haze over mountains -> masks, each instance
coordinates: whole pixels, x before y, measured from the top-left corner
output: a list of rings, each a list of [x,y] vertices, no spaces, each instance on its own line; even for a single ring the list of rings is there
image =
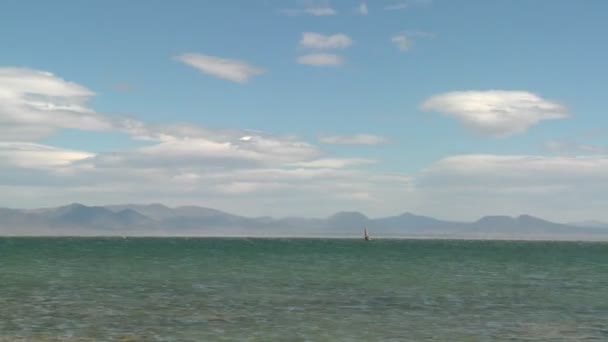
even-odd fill
[[[529,239],[580,240],[608,240],[608,228],[596,222],[589,226],[554,223],[527,215],[517,217],[499,216],[486,216],[474,222],[454,222],[406,213],[398,216],[379,218],[369,218],[358,212],[340,212],[326,218],[304,218],[294,217],[282,218],[260,217],[254,218],[235,215],[209,208],[190,206],[171,208],[161,204],[90,206],[75,203],[63,207],[25,210],[0,208],[0,235],[23,236],[63,236],[67,235],[90,236],[272,236],[295,237],[360,237],[365,226],[374,237],[449,238]]]

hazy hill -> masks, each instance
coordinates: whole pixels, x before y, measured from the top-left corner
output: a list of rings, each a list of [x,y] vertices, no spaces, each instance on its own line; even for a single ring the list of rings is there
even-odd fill
[[[409,213],[383,218],[370,218],[359,212],[340,212],[325,218],[308,218],[292,217],[275,219],[270,217],[251,218],[232,214],[209,208],[193,206],[184,206],[173,208],[160,204],[139,205],[135,204],[103,206],[88,206],[75,203],[63,207],[26,210],[0,208],[0,235],[177,235],[200,236],[315,236],[360,237],[364,227],[368,228],[372,237],[463,238],[538,239],[608,240],[608,228],[560,224],[527,215],[517,217],[501,216],[486,216],[474,222],[452,222]]]
[[[597,228],[599,228],[608,229],[608,223],[592,220],[587,220],[589,221],[575,222],[569,223],[568,225],[580,227]]]

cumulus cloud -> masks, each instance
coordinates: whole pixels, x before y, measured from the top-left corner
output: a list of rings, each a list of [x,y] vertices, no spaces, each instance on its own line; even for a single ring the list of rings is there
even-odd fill
[[[176,60],[193,67],[203,73],[227,80],[239,83],[244,83],[253,77],[265,73],[264,69],[240,60],[223,58],[195,53],[187,53],[175,57]]]
[[[353,43],[352,39],[348,36],[344,34],[340,33],[331,35],[324,35],[319,33],[313,32],[304,32],[301,39],[299,44],[301,48],[318,49],[330,49],[345,48],[349,46]]]
[[[545,99],[533,93],[525,91],[490,90],[486,91],[459,91],[440,94],[431,97],[422,104],[422,110],[436,111],[455,118],[468,127],[482,134],[497,137],[502,137],[524,132],[532,126],[542,121],[566,118],[569,114],[567,108],[557,102]]]
[[[7,131],[15,131],[17,127],[36,133],[27,138],[38,139],[61,128],[122,132],[141,142],[139,147],[96,153],[29,142],[23,137],[0,136],[0,187],[2,193],[19,195],[0,197],[0,206],[47,206],[79,201],[95,204],[159,201],[171,204],[200,204],[243,213],[242,207],[252,215],[267,214],[296,214],[301,215],[327,213],[341,209],[370,209],[370,204],[379,210],[389,210],[378,199],[392,198],[402,199],[409,183],[400,179],[401,187],[394,187],[394,181],[356,168],[376,161],[362,158],[342,158],[330,155],[316,146],[294,136],[285,136],[245,129],[213,129],[191,124],[154,124],[127,118],[111,119],[87,107],[86,102],[94,93],[83,86],[63,80],[49,73],[27,69],[3,68],[0,77],[0,120]]]
[[[331,135],[323,136],[319,138],[320,142],[327,144],[348,145],[377,145],[387,143],[388,141],[385,137],[369,134],[357,134],[353,135]]]
[[[343,64],[343,59],[339,56],[334,54],[322,53],[314,53],[312,54],[308,54],[301,56],[297,57],[297,62],[301,64],[316,66],[338,66]]]
[[[87,107],[86,103],[95,94],[90,90],[75,83],[66,81],[48,72],[24,68],[2,67],[0,71],[0,135],[3,140],[38,140],[54,133],[59,129],[68,128],[87,130],[106,130],[112,127],[112,121]]]
[[[365,169],[377,161],[365,158],[343,158],[326,152],[320,147],[293,136],[285,136],[244,129],[213,129],[191,124],[152,124],[136,120],[110,119],[89,108],[86,103],[94,92],[45,72],[14,68],[12,76],[4,69],[0,92],[0,118],[4,127],[24,127],[33,131],[52,132],[63,128],[121,131],[142,142],[143,146],[103,153],[94,153],[74,148],[62,148],[0,136],[0,193],[11,194],[0,198],[0,206],[29,206],[62,204],[77,201],[95,204],[160,201],[169,204],[198,204],[251,215],[322,215],[343,209],[364,211],[369,214],[384,215],[407,210],[440,217],[469,219],[488,214],[501,213],[515,214],[526,213],[567,220],[592,218],[601,219],[607,204],[608,158],[599,146],[553,141],[546,146],[555,150],[568,149],[568,155],[550,156],[473,154],[446,157],[411,175],[381,173]],[[510,119],[523,115],[568,116],[563,106],[527,92],[490,91],[439,94],[427,100],[425,109],[434,110],[442,109],[454,116],[505,115]],[[387,142],[385,138],[368,133],[344,136],[322,136],[319,141],[326,144],[379,144]]]

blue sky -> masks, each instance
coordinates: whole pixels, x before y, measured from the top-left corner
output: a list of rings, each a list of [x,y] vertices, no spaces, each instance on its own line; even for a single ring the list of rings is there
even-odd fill
[[[360,210],[373,216],[410,211],[452,219],[472,219],[485,214],[534,214],[557,220],[608,219],[604,209],[608,201],[601,185],[608,170],[607,120],[602,89],[608,79],[605,14],[608,9],[606,1],[449,1],[445,0],[343,1],[259,1],[55,1],[5,1],[0,11],[0,100],[0,157],[1,188],[0,205],[23,207],[47,206],[77,201],[92,204],[130,202],[204,205],[248,215],[326,215],[339,210]]]

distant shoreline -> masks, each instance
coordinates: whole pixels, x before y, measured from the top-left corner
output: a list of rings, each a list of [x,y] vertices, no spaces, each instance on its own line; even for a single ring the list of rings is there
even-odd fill
[[[300,217],[282,218],[260,217],[255,218],[236,215],[210,208],[190,206],[172,208],[160,204],[140,205],[135,204],[100,206],[90,206],[74,203],[65,206],[33,210],[23,210],[0,208],[0,236],[21,236],[136,237],[267,238],[358,239],[363,239],[364,229],[368,230],[372,239],[477,240],[550,241],[608,241],[608,225],[592,227],[562,224],[527,215],[512,216],[486,216],[471,222],[446,221],[405,212],[397,216],[371,218],[359,212],[339,212],[325,218],[304,218]]]
[[[79,239],[114,239],[118,240],[127,239],[227,239],[245,239],[268,240],[295,239],[304,240],[308,239],[313,240],[360,240],[365,243],[362,237],[348,236],[267,236],[225,235],[24,235],[0,235],[0,239],[11,238],[37,238],[60,239],[66,238]],[[371,243],[375,240],[418,240],[441,241],[490,241],[513,242],[587,242],[608,243],[608,237],[599,239],[585,238],[557,238],[537,237],[523,238],[501,237],[445,237],[423,236],[379,236],[366,243]]]

